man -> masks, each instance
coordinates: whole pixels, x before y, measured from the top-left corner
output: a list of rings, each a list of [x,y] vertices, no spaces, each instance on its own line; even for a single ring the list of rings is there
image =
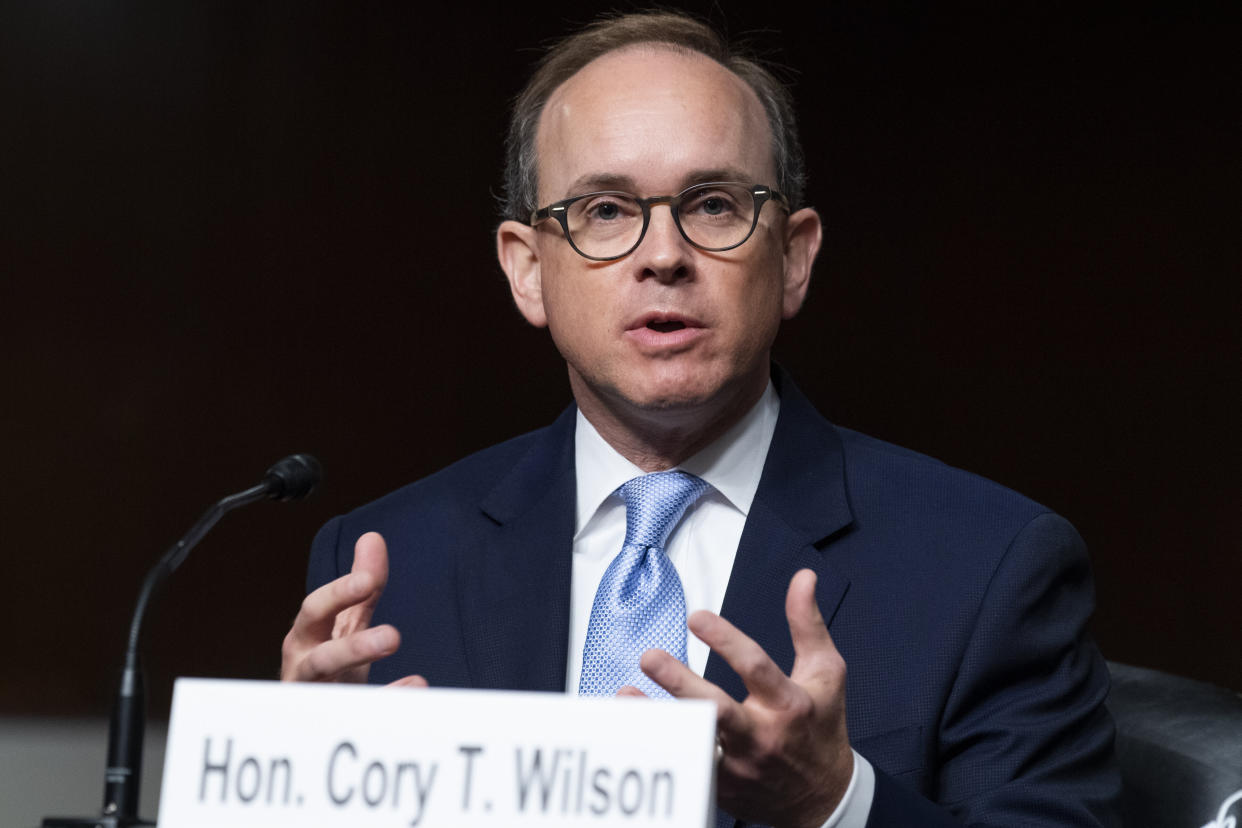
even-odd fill
[[[1102,661],[1083,633],[1092,593],[1082,543],[1065,521],[1011,492],[920,456],[829,425],[768,361],[779,324],[799,311],[822,236],[819,217],[800,205],[802,172],[788,93],[756,63],[734,57],[711,30],[678,14],[649,14],[606,20],[565,41],[547,56],[515,107],[507,175],[508,219],[499,226],[496,248],[518,309],[533,326],[547,327],[566,362],[576,406],[548,428],[481,453],[325,526],[313,546],[307,599],[285,642],[282,677],[297,680],[343,680],[698,697],[717,701],[721,755],[717,788],[723,815],[772,826],[1111,824],[1118,782],[1111,764],[1112,727],[1102,706],[1108,683]],[[689,490],[650,546],[627,558],[646,480]],[[634,621],[617,596],[635,575],[658,583]]]

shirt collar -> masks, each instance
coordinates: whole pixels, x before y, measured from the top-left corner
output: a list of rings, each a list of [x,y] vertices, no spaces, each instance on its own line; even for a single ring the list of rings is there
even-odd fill
[[[780,402],[771,381],[758,402],[722,436],[677,467],[701,478],[710,485],[743,515],[747,515],[754,499],[779,412]],[[622,484],[644,472],[612,448],[579,410],[576,416],[575,447],[575,464],[577,489],[576,538],[604,503]]]

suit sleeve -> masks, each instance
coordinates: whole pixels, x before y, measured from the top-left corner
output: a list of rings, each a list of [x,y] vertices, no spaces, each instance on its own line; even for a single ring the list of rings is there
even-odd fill
[[[1116,826],[1120,779],[1113,756],[1114,727],[1104,705],[1108,690],[1107,668],[1085,629],[1093,606],[1093,587],[1084,544],[1072,526],[1060,517],[1047,512],[1030,521],[1013,540],[991,578],[940,722],[938,751],[940,759],[935,789],[940,815],[932,815],[930,804],[909,802],[910,793],[898,783],[877,772],[875,804],[868,825],[872,828],[901,825],[1044,826]]]

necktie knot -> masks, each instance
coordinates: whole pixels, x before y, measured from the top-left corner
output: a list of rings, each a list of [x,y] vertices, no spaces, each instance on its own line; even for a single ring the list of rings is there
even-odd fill
[[[707,490],[708,484],[696,476],[680,471],[669,471],[643,475],[632,479],[618,488],[626,502],[626,534],[625,543],[647,547],[663,548],[669,535],[688,507]]]

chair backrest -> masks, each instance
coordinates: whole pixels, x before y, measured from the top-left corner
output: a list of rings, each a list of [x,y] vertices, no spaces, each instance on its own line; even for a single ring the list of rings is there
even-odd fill
[[[1242,694],[1209,684],[1153,670],[1109,662],[1112,688],[1107,705],[1117,724],[1117,750],[1123,781],[1123,819],[1128,828],[1242,828]]]

